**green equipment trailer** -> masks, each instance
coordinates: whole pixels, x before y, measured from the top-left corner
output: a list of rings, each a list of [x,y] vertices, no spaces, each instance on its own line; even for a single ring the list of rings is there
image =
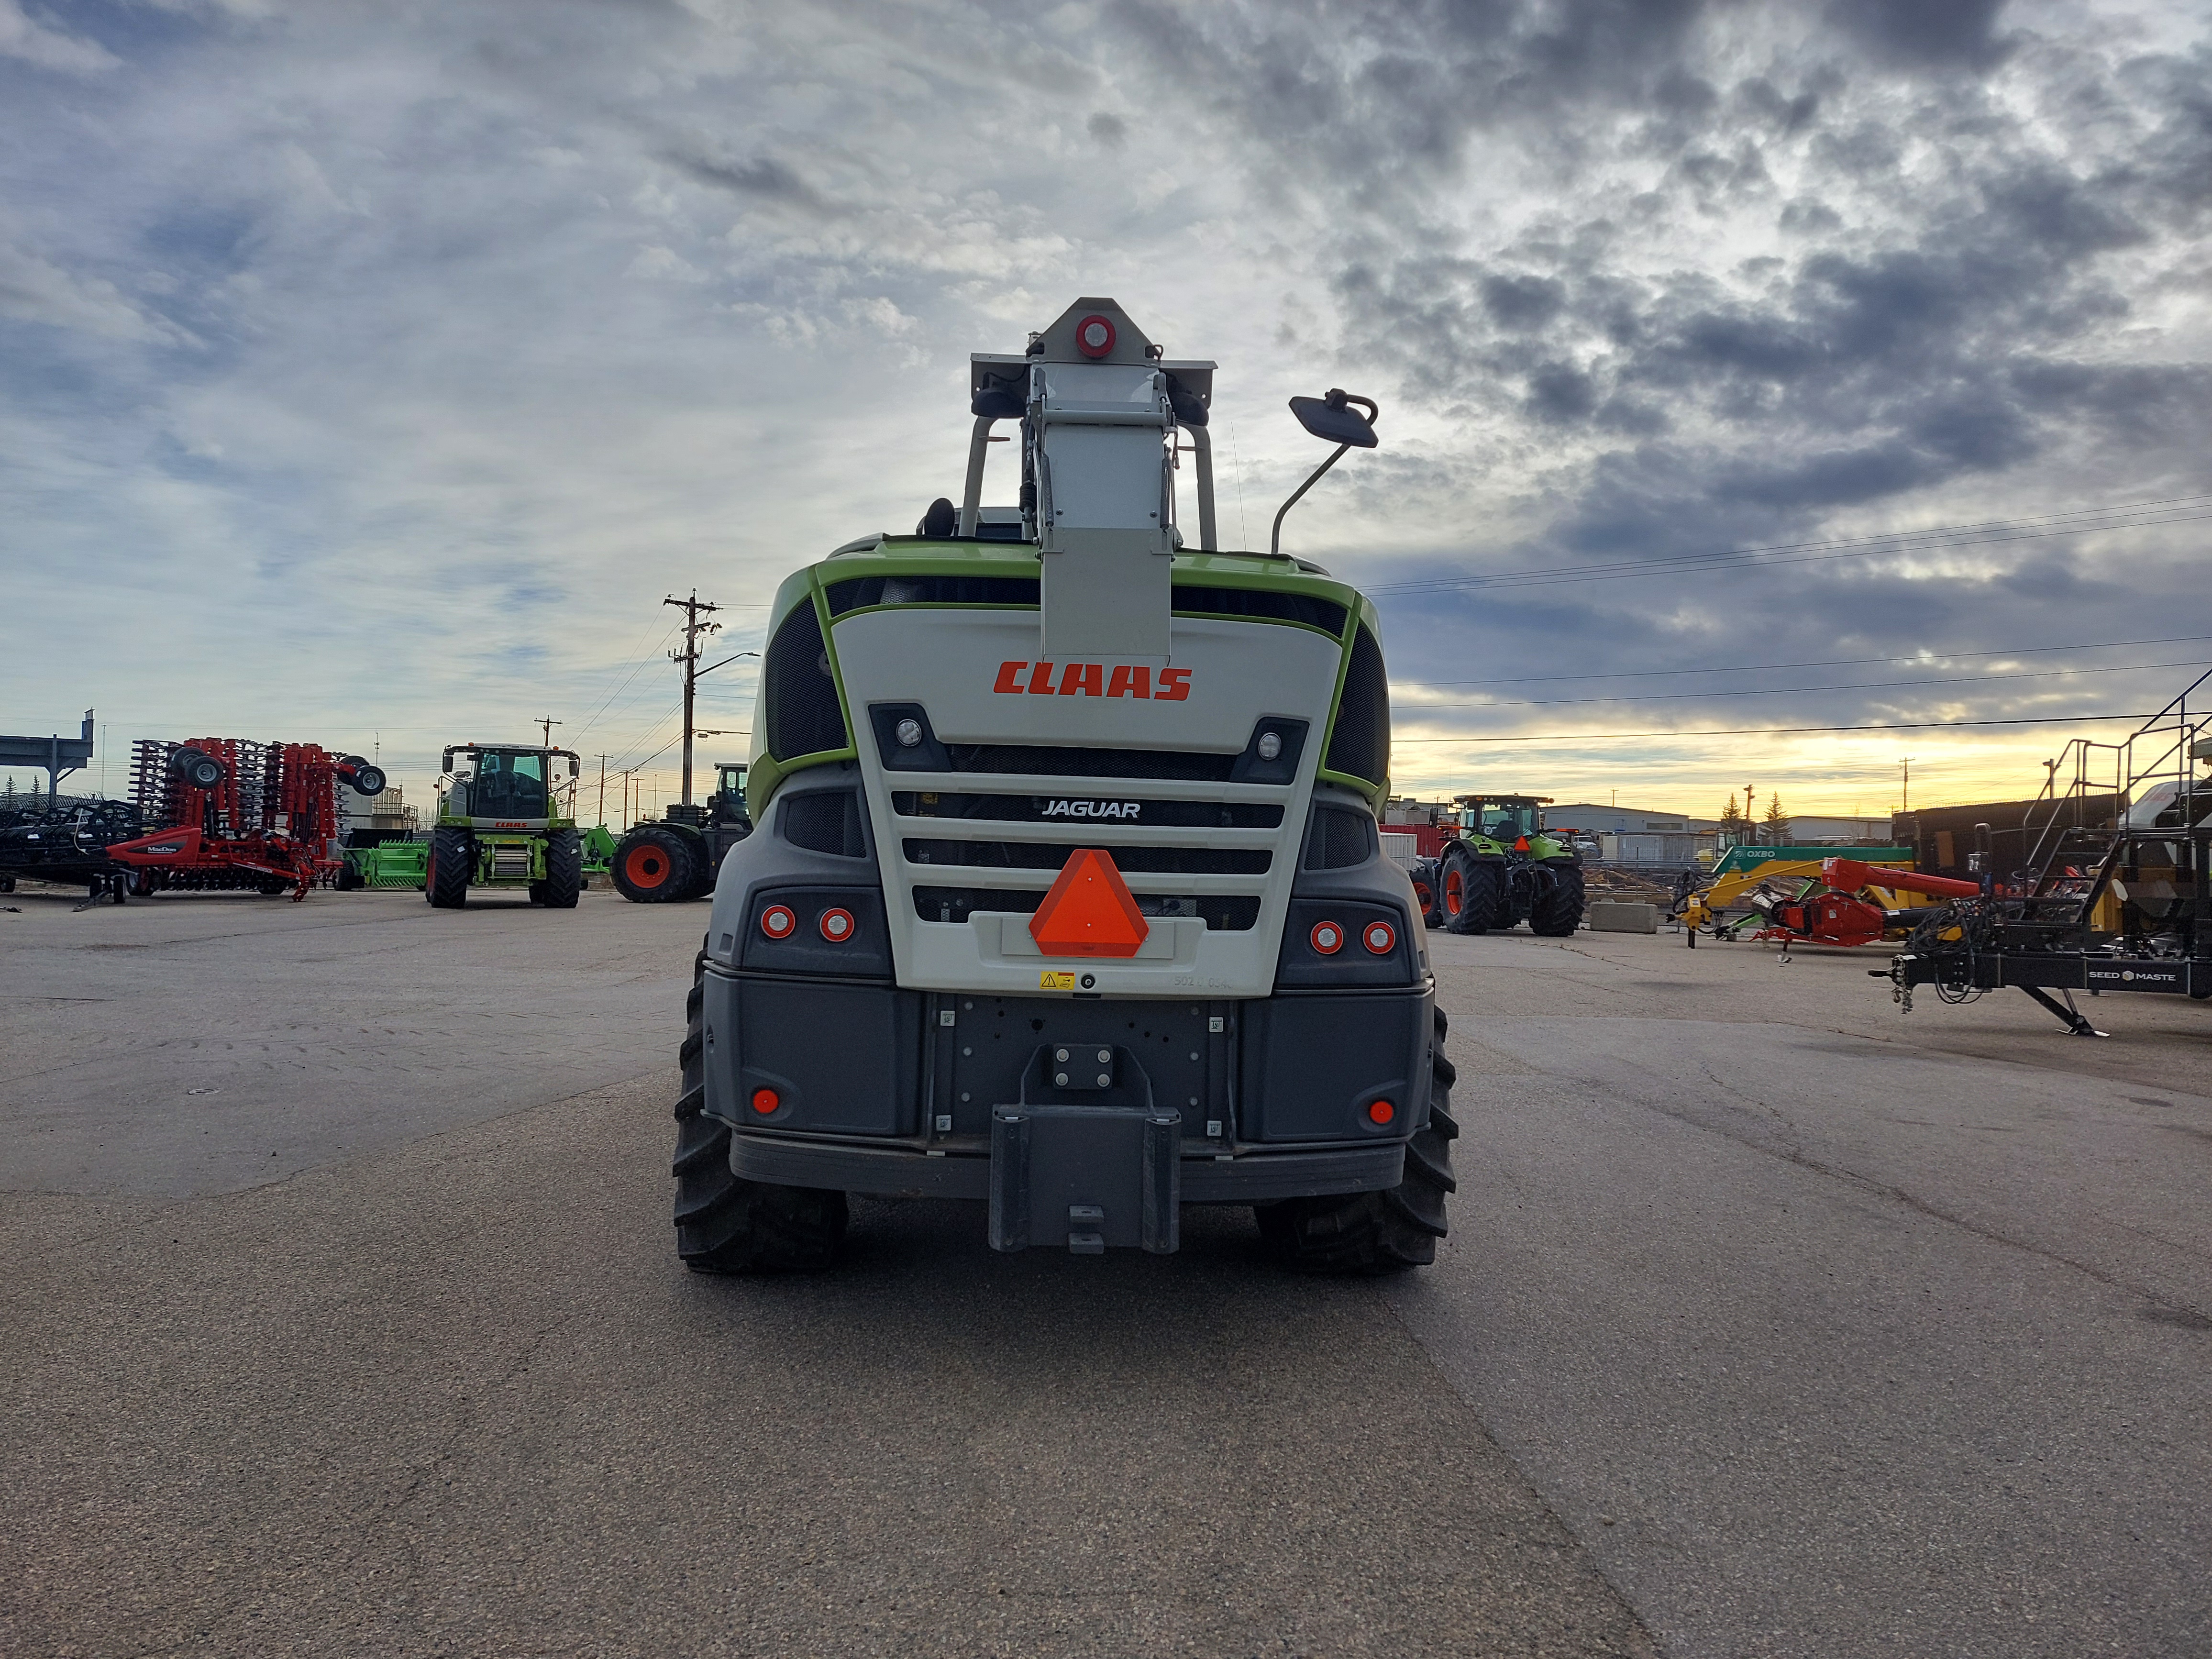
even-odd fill
[[[1465,795],[1455,798],[1459,832],[1445,844],[1440,854],[1437,896],[1446,932],[1472,935],[1528,921],[1533,933],[1544,937],[1568,937],[1580,926],[1584,908],[1584,882],[1579,854],[1566,840],[1546,833],[1541,823],[1541,807],[1549,799],[1521,795]]]
[[[375,846],[344,848],[342,855],[344,862],[337,884],[342,890],[422,890],[426,886],[429,848],[428,841],[410,838],[385,840]]]
[[[464,744],[444,750],[437,821],[431,836],[424,890],[427,901],[438,908],[461,908],[471,887],[526,890],[530,902],[550,908],[574,908],[582,885],[582,842],[572,815],[580,761],[574,751],[537,746]]]

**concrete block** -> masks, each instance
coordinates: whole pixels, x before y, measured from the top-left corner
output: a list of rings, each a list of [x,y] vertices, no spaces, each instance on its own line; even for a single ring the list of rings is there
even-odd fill
[[[1587,923],[1593,931],[1655,933],[1659,930],[1660,908],[1654,903],[1600,901],[1589,903],[1584,913]]]

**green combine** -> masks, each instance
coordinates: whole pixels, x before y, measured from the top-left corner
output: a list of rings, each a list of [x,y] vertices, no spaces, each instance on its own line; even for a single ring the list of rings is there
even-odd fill
[[[572,814],[580,759],[573,750],[539,747],[467,744],[445,749],[436,825],[430,842],[424,891],[428,902],[438,908],[462,908],[471,887],[526,890],[530,902],[550,908],[574,908],[583,880],[583,846]],[[559,776],[558,763],[566,760],[566,776]]]
[[[1446,932],[1473,935],[1528,921],[1533,933],[1544,937],[1568,937],[1580,926],[1584,908],[1584,883],[1580,856],[1568,842],[1544,832],[1540,809],[1548,797],[1465,795],[1455,798],[1457,832],[1444,846],[1440,859],[1440,896]]]

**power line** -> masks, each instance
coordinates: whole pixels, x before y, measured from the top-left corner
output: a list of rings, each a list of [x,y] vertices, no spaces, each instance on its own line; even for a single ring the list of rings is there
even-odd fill
[[[1791,663],[1698,667],[1662,670],[1618,671],[1584,674],[1513,676],[1449,681],[1394,681],[1395,684],[1412,686],[1453,686],[1492,684],[1520,684],[1600,679],[1674,677],[1696,674],[1750,672],[1845,665],[1878,665],[1896,663],[1921,663],[1934,666],[1936,661],[2045,654],[2062,651],[2130,647],[2168,643],[2198,643],[2212,641],[2212,635],[2021,647],[1980,651],[1950,651],[1908,656],[1842,659],[1816,659]]]
[[[661,647],[682,626],[679,623],[670,625],[644,657],[641,658],[623,681],[611,691],[580,729],[579,738],[590,730],[607,708],[647,665],[658,659]]]
[[[2023,726],[2039,726],[2118,720],[2143,720],[2154,717],[2123,712],[2088,715],[1927,721],[1899,723],[1715,729],[1695,728],[1634,732],[1516,734],[1511,736],[1394,738],[1394,746],[1422,744],[1482,744],[1531,742],[1577,743],[1588,741],[1639,738],[1678,738],[1745,735],[1779,735]]]
[[[1499,588],[1619,579],[1745,565],[1763,568],[1869,556],[1885,552],[1923,551],[2002,544],[2013,541],[2199,521],[2212,515],[2200,509],[2212,503],[2212,493],[2020,519],[1784,544],[1775,544],[1568,566],[1537,567],[1493,573],[1374,585],[1363,589],[1370,595],[1478,588]],[[1798,554],[1798,557],[1770,557],[1778,554]]]
[[[1559,707],[1595,703],[1688,700],[1805,694],[1845,690],[1870,690],[1963,684],[1988,684],[2003,681],[2206,666],[2201,662],[2110,665],[2059,670],[1781,688],[1741,688],[1682,693],[1642,693],[1560,699],[1495,699],[1486,702],[1449,703],[1407,703],[1401,706],[1409,716],[1431,708],[1497,708],[1517,707]]]

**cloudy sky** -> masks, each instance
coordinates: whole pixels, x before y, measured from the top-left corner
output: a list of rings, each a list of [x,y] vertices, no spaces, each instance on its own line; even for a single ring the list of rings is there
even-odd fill
[[[1802,810],[1887,811],[1911,754],[1916,800],[2027,793],[2065,738],[2118,725],[1964,725],[1859,733],[1776,729],[2148,714],[2212,662],[2202,548],[2212,525],[2212,19],[2203,3],[1467,0],[1462,4],[857,3],[0,0],[0,727],[45,732],[97,706],[118,791],[127,738],[222,733],[371,746],[419,796],[442,740],[520,735],[550,715],[559,739],[666,790],[678,687],[663,596],[692,588],[723,605],[727,651],[750,647],[779,575],[860,532],[909,529],[931,496],[957,493],[968,352],[1013,349],[1079,294],[1114,295],[1172,355],[1214,357],[1224,538],[1255,543],[1316,449],[1284,411],[1286,395],[1340,384],[1382,401],[1383,449],[1349,459],[1290,520],[1285,544],[1364,585],[1382,606],[1406,790],[1505,787],[1710,813],[1745,783]],[[744,661],[710,678],[702,724],[742,731],[752,684]]]

